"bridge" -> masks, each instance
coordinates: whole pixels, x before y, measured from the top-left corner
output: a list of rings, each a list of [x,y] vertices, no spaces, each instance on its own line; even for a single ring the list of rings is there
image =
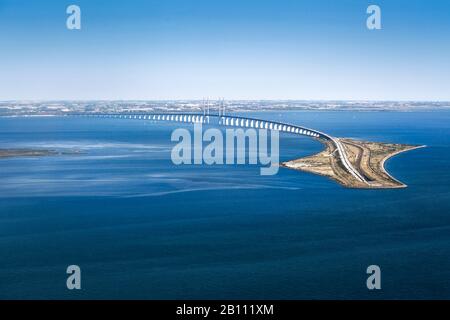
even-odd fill
[[[334,147],[339,161],[347,172],[360,182],[369,184],[366,178],[353,166],[349,160],[342,143],[339,139],[317,130],[293,124],[268,120],[239,116],[229,115],[212,115],[204,113],[135,113],[131,114],[121,113],[102,114],[94,113],[88,113],[84,114],[70,114],[76,116],[104,118],[108,118],[129,119],[162,122],[169,122],[213,124],[229,127],[265,129],[305,136],[317,139],[322,139],[331,143]]]

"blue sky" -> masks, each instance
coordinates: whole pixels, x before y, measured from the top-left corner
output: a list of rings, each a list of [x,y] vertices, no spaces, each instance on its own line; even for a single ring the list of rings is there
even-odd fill
[[[228,99],[403,100],[450,100],[450,1],[400,0],[381,1],[347,0],[208,0],[113,1],[109,0],[0,0],[0,100],[35,99],[195,99],[224,97]],[[71,4],[79,5],[82,12],[82,29],[77,32],[66,29],[66,7]],[[378,4],[382,11],[382,30],[370,31],[366,28],[366,7],[371,4]]]

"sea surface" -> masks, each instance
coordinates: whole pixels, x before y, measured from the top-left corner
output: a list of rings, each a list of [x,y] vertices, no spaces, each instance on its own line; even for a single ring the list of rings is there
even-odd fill
[[[259,166],[251,165],[222,166],[174,165],[171,161],[171,132],[180,125],[135,120],[56,117],[0,118],[0,148],[37,148],[78,152],[56,156],[0,159],[0,298],[19,299],[81,298],[204,299],[450,299],[450,111],[412,112],[256,112],[246,115],[293,123],[317,129],[338,137],[349,137],[376,141],[424,145],[428,147],[400,154],[387,162],[387,170],[409,187],[395,190],[359,190],[347,189],[324,177],[282,168],[275,176],[261,176]],[[313,139],[281,133],[281,161],[320,152],[322,145]],[[66,287],[66,267],[77,264],[81,268],[82,289],[70,291]],[[381,290],[369,291],[366,286],[366,267],[376,264],[381,268]]]

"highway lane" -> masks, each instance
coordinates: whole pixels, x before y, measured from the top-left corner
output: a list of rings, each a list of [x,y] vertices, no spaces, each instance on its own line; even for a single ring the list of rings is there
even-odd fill
[[[348,159],[346,154],[344,148],[338,138],[335,138],[330,136],[331,139],[335,145],[338,151],[340,159],[344,166],[347,170],[350,173],[358,180],[367,184],[369,184],[364,177],[360,174],[358,170],[357,170],[353,167]]]

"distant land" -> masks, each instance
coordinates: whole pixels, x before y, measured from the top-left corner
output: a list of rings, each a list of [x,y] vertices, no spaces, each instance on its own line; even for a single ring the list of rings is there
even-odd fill
[[[30,116],[61,115],[75,113],[111,113],[168,112],[202,112],[204,108],[209,108],[212,113],[220,107],[225,105],[227,112],[284,111],[296,110],[327,111],[425,111],[450,109],[450,102],[436,101],[320,101],[288,100],[194,100],[140,101],[59,101],[0,101],[0,116]]]

